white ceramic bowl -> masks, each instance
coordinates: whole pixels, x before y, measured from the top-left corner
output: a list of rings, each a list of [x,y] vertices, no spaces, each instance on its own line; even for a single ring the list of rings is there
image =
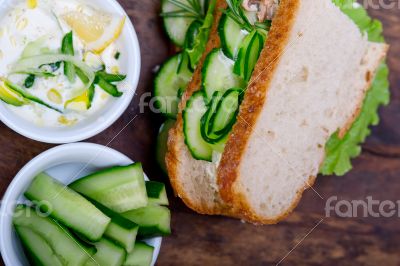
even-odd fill
[[[54,128],[38,126],[22,118],[10,110],[5,103],[0,101],[0,120],[10,128],[20,134],[31,139],[43,142],[56,144],[76,142],[89,138],[103,131],[115,122],[127,108],[132,100],[138,84],[141,66],[140,49],[135,29],[126,13],[116,0],[81,0],[81,2],[86,2],[94,7],[127,17],[123,31],[118,41],[118,45],[121,45],[121,51],[125,54],[121,58],[121,73],[127,73],[126,81],[127,87],[124,95],[119,98],[112,99],[98,112],[92,116],[72,127]],[[12,8],[14,0],[0,0],[0,18]]]
[[[23,266],[28,265],[20,243],[13,228],[12,221],[12,215],[16,205],[26,200],[23,195],[35,176],[44,171],[60,181],[67,184],[83,176],[100,169],[117,165],[126,165],[132,163],[133,161],[119,152],[110,148],[98,144],[82,143],[68,144],[53,148],[37,156],[21,169],[8,188],[3,198],[0,213],[0,248],[1,254],[6,266]],[[154,247],[153,262],[153,266],[157,258],[161,244],[161,237],[148,239],[146,242]]]

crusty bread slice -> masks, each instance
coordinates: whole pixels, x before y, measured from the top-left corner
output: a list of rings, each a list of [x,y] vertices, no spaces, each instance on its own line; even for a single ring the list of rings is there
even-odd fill
[[[166,160],[170,180],[176,194],[192,209],[202,214],[222,214],[240,218],[255,223],[275,223],[287,215],[297,204],[303,191],[312,185],[324,156],[324,145],[332,133],[341,128],[342,135],[350,127],[357,115],[376,68],[386,51],[386,46],[368,43],[351,20],[334,7],[330,0],[282,0],[274,21],[265,47],[258,62],[240,110],[237,122],[231,134],[219,165],[193,159],[184,142],[182,115],[178,115],[177,124],[170,130]],[[214,24],[206,50],[180,105],[180,111],[184,108],[187,100],[194,92],[200,89],[202,64],[206,55],[220,44],[217,28],[222,8],[226,7],[225,0],[218,0]]]
[[[218,187],[216,181],[216,166],[208,162],[194,159],[191,155],[184,141],[182,113],[187,101],[194,92],[200,89],[201,85],[201,70],[206,56],[211,50],[220,46],[220,40],[218,34],[218,25],[222,12],[220,11],[227,7],[225,0],[217,0],[217,4],[214,14],[214,22],[210,34],[209,40],[202,58],[187,89],[182,97],[182,100],[179,107],[179,112],[175,126],[169,132],[168,148],[166,156],[166,163],[170,180],[176,195],[180,197],[184,201],[187,206],[200,213],[207,214],[229,214],[225,211],[225,205],[219,196]]]
[[[270,32],[266,47],[262,53],[240,109],[237,122],[224,151],[218,171],[218,182],[222,198],[233,208],[235,213],[240,213],[245,220],[257,223],[275,223],[284,218],[297,204],[304,190],[313,185],[325,155],[325,145],[331,135],[338,130],[342,137],[358,115],[374,73],[387,52],[387,45],[368,42],[353,22],[328,0],[289,0],[280,2],[297,6],[295,20],[286,19],[293,12],[280,7]]]

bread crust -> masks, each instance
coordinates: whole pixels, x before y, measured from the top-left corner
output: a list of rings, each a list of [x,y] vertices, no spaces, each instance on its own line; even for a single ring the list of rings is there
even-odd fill
[[[179,143],[183,141],[184,137],[183,132],[183,126],[182,111],[185,107],[187,101],[194,92],[198,91],[201,87],[202,69],[205,59],[209,52],[216,48],[220,47],[220,39],[218,33],[218,25],[222,14],[221,10],[226,9],[227,5],[224,0],[217,0],[217,1],[214,13],[214,21],[210,32],[210,36],[204,53],[185,92],[179,105],[179,112],[177,116],[177,120],[175,126],[170,130],[167,144],[166,163],[171,184],[176,195],[181,198],[188,207],[202,214],[226,214],[228,213],[222,205],[215,204],[214,208],[210,208],[202,204],[192,201],[191,198],[184,189],[179,179],[179,169],[178,165],[180,154]]]
[[[365,74],[365,78],[367,82],[366,85],[363,90],[364,93],[362,94],[358,100],[358,104],[356,109],[355,111],[346,123],[344,127],[340,129],[338,134],[339,138],[343,138],[350,129],[353,124],[357,119],[361,112],[364,100],[369,89],[371,89],[372,83],[374,79],[376,72],[377,69],[382,60],[385,58],[387,53],[389,49],[389,45],[382,43],[383,48],[380,55],[380,60],[371,68],[373,69],[368,69],[366,73]]]
[[[256,224],[275,224],[287,217],[295,208],[298,204],[304,191],[314,185],[317,176],[310,176],[304,186],[298,190],[290,207],[283,213],[275,217],[267,219],[254,212],[246,197],[236,185],[235,181],[239,178],[240,164],[251,134],[266,100],[267,91],[279,63],[279,56],[288,43],[292,27],[295,21],[297,11],[300,5],[300,0],[288,0],[286,1],[281,1],[281,7],[278,12],[272,26],[266,45],[260,57],[254,72],[251,83],[247,89],[243,103],[241,105],[237,123],[234,126],[224,151],[218,171],[218,183],[222,199],[231,206],[231,212],[241,216],[243,220]],[[382,44],[385,45],[377,64],[367,71],[366,75],[367,83],[358,101],[358,105],[353,114],[339,132],[339,137],[344,137],[361,112],[362,105],[366,95],[371,86],[375,72],[381,61],[385,56],[388,49],[388,45]],[[319,163],[322,164],[324,159]]]
[[[262,110],[266,99],[267,92],[280,60],[280,56],[288,44],[295,21],[297,13],[300,7],[300,0],[282,0],[274,19],[267,40],[266,45],[261,54],[254,71],[249,85],[245,93],[245,96],[239,112],[237,121],[232,130],[225,148],[217,174],[217,179],[221,197],[225,202],[231,206],[233,214],[240,215],[242,219],[254,223],[269,224],[273,224],[284,218],[294,209],[301,197],[302,191],[299,191],[295,201],[291,208],[285,213],[276,218],[268,219],[259,216],[253,212],[247,199],[240,191],[235,189],[235,182],[239,176],[240,164],[250,137],[251,133]],[[316,177],[309,177],[309,184],[314,183]],[[304,190],[309,187],[305,187]]]

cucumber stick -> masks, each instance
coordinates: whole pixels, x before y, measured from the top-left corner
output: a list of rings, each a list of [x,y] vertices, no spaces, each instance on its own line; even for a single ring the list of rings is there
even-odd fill
[[[156,107],[159,111],[165,115],[170,118],[175,118],[178,111],[178,104],[180,100],[180,92],[185,90],[192,76],[192,72],[188,69],[188,61],[187,56],[184,56],[184,54],[179,54],[174,56],[164,63],[161,67],[155,78],[154,85],[154,94],[156,98]],[[186,63],[181,62],[183,59]]]
[[[207,110],[204,100],[203,92],[199,91],[194,93],[188,101],[186,107],[183,112],[183,129],[185,138],[185,142],[191,153],[193,157],[198,160],[212,161],[212,153],[213,151],[210,145],[202,138],[201,129],[201,120]]]
[[[155,248],[143,242],[139,241],[135,243],[134,251],[128,254],[126,259],[123,265],[126,266],[150,266],[152,261],[154,249]]]
[[[123,264],[126,258],[126,252],[123,248],[104,238],[94,244],[96,248],[97,252],[86,262],[85,266],[119,266]]]
[[[146,181],[146,188],[149,201],[149,204],[167,205],[169,204],[166,191],[165,185],[162,183],[154,181]]]
[[[44,173],[40,173],[33,181],[28,189],[25,193],[25,196],[32,201],[39,204],[43,212],[48,213],[54,218],[81,234],[91,241],[95,241],[100,239],[104,233],[111,219],[104,214],[82,196],[52,178]]]
[[[127,219],[120,214],[116,213],[104,206],[97,202],[91,200],[92,203],[100,210],[109,217],[112,219],[106,230],[104,236],[108,238],[124,248],[127,252],[131,252],[133,249],[139,227],[137,224]]]
[[[15,228],[18,235],[21,240],[23,246],[28,259],[33,265],[52,266],[63,266],[63,264],[58,256],[54,252],[48,243],[40,236],[29,228],[16,226]]]
[[[72,236],[68,229],[56,222],[52,219],[38,214],[34,209],[20,204],[16,209],[13,218],[13,223],[28,253],[29,253],[40,260],[52,260],[56,261],[56,257],[62,264],[73,265],[83,265],[94,253],[96,249],[87,247]],[[56,264],[50,264],[42,263],[46,265],[58,265]],[[27,233],[26,229],[32,231]]]
[[[164,172],[165,173],[167,173],[167,168],[165,160],[165,156],[167,151],[167,144],[169,132],[171,128],[175,125],[175,120],[171,119],[169,119],[164,122],[160,128],[159,133],[157,138],[156,149],[156,159],[159,165]]]
[[[140,162],[126,166],[118,166],[106,169],[92,174],[82,178],[69,185],[72,189],[116,212],[121,213],[130,210],[146,206],[148,202],[144,178],[144,174]]]
[[[148,205],[148,206],[141,208],[129,211],[122,214],[124,217],[138,224],[139,226],[139,230],[138,235],[142,237],[149,237],[163,235],[169,235],[171,232],[170,225],[171,217],[170,210],[164,206],[152,205]]]
[[[243,79],[233,73],[234,61],[225,56],[221,49],[215,49],[208,54],[203,67],[202,72],[202,85],[208,100],[212,100],[211,99],[215,91],[220,91],[224,92],[231,88],[238,87],[242,88],[246,84]]]

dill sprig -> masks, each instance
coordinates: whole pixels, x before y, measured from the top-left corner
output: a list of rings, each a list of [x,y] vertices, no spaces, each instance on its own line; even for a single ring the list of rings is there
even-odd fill
[[[191,18],[203,21],[205,16],[205,12],[202,7],[199,0],[166,0],[180,9],[176,9],[178,10],[168,12],[164,12],[160,14],[163,17],[172,18],[170,17],[179,18]]]

